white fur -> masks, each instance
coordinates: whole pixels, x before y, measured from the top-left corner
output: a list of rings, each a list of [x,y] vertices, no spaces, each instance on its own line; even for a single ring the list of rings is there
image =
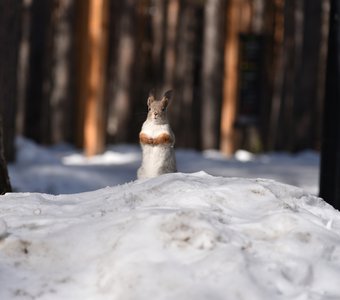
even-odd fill
[[[166,133],[170,135],[172,139],[172,143],[164,145],[149,145],[141,144],[142,150],[142,164],[137,173],[138,179],[141,179],[155,177],[160,175],[166,173],[176,172],[176,163],[174,147],[175,139],[174,135],[169,125],[170,124],[157,124],[147,119],[144,123],[142,127],[141,133],[144,133],[150,137],[155,138],[161,134]]]
[[[157,125],[159,124],[154,124],[152,121],[146,120],[143,124],[141,132],[144,133],[153,138],[155,138],[161,134],[164,133],[170,133],[171,129],[169,125],[170,124],[163,124]]]

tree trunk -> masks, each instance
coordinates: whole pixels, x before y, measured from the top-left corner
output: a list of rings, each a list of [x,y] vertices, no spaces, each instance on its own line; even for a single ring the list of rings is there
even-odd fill
[[[224,72],[223,93],[223,97],[221,117],[221,136],[220,147],[223,152],[228,155],[233,154],[236,149],[237,142],[236,138],[235,125],[237,110],[238,91],[239,85],[238,79],[239,47],[239,33],[248,33],[251,27],[251,9],[250,2],[243,0],[229,0],[226,11],[226,28],[224,54]]]
[[[278,120],[279,124],[278,128],[279,136],[277,143],[278,149],[283,149],[289,151],[293,151],[295,142],[294,133],[295,127],[296,129],[294,114],[294,110],[296,103],[296,99],[295,94],[299,80],[298,71],[301,63],[301,59],[303,38],[303,0],[285,0],[285,17],[284,40],[284,79],[281,93],[282,101],[281,114]]]
[[[107,40],[109,0],[78,0],[78,8],[79,12],[78,21],[78,26],[77,28],[79,37],[78,44],[78,51],[79,55],[78,68],[77,97],[78,110],[82,116],[78,124],[79,140],[84,149],[86,155],[94,155],[103,151],[105,144],[105,121],[106,117],[105,110],[105,99],[104,95],[106,78]]]
[[[21,11],[22,7],[20,1],[2,0],[0,3],[0,65],[0,112],[3,116],[3,129],[4,155],[8,161],[13,161],[15,157],[14,136],[15,138],[15,121],[18,75],[17,71],[18,63],[18,57],[21,32]]]
[[[327,71],[326,78],[326,91],[324,105],[324,117],[322,142],[320,181],[320,196],[337,209],[340,209],[340,129],[339,115],[340,111],[340,88],[339,84],[340,78],[340,22],[339,18],[340,10],[340,5],[338,0],[331,0],[330,21],[330,26],[328,46]]]
[[[220,117],[222,91],[223,69],[223,42],[224,30],[225,0],[208,0],[205,5],[204,18],[204,29],[202,79],[202,117],[201,140],[203,149],[217,149],[219,145]]]
[[[31,13],[30,45],[28,78],[26,95],[25,116],[25,128],[24,132],[25,136],[39,142],[43,141],[44,124],[42,115],[48,113],[42,111],[48,98],[44,98],[43,89],[43,85],[45,73],[44,64],[46,61],[46,44],[50,18],[52,9],[51,10],[52,1],[39,0],[35,0],[32,2]]]
[[[258,34],[263,34],[265,29],[266,17],[265,13],[266,15],[267,10],[266,9],[266,5],[269,5],[267,0],[253,0],[252,3],[252,22],[251,26],[252,28],[252,32]]]
[[[315,134],[317,132],[316,125],[319,124],[317,115],[322,112],[318,112],[314,109],[317,104],[318,88],[321,88],[318,84],[318,78],[320,70],[320,47],[322,24],[321,25],[322,13],[322,0],[309,1],[305,0],[304,5],[303,44],[302,53],[299,59],[300,64],[296,78],[297,88],[295,95],[295,106],[294,113],[296,130],[294,130],[295,134],[294,151],[298,151],[315,146],[317,138]]]
[[[272,80],[271,84],[272,90],[268,98],[271,99],[271,104],[268,119],[267,142],[267,146],[268,150],[274,150],[276,145],[279,134],[278,130],[280,113],[282,105],[282,90],[284,78],[284,36],[285,32],[284,27],[284,0],[274,0],[273,7],[272,6],[273,14],[273,41],[272,52],[273,60],[269,64],[269,71],[270,75],[269,76]]]
[[[136,0],[128,0],[122,2],[119,4],[120,14],[115,24],[119,29],[117,32],[117,42],[116,57],[112,59],[109,66],[112,85],[109,89],[109,96],[108,121],[107,128],[109,141],[114,142],[125,142],[128,140],[132,115],[132,111],[133,91],[136,84],[133,80],[136,55],[136,26],[137,28],[136,4]]]
[[[29,81],[29,67],[30,47],[31,49],[30,40],[30,35],[32,15],[32,1],[23,1],[22,15],[21,32],[21,37],[19,53],[18,62],[18,85],[17,92],[18,90],[17,103],[16,124],[16,128],[17,134],[23,136],[25,132],[26,103],[27,85]]]
[[[3,134],[3,126],[2,117],[0,114],[0,194],[3,194],[12,191],[8,174],[6,160],[4,154]]]
[[[135,45],[136,56],[133,68],[131,83],[132,81],[131,101],[132,99],[130,115],[132,115],[131,122],[129,123],[128,140],[129,143],[135,143],[139,141],[138,136],[141,127],[146,115],[146,107],[145,102],[151,89],[158,87],[159,80],[163,77],[159,76],[155,79],[156,74],[154,74],[155,69],[152,61],[153,47],[151,29],[152,18],[151,1],[149,0],[138,0],[136,6]]]
[[[152,54],[151,52],[152,58],[152,78],[154,87],[160,87],[163,82],[164,68],[165,41],[166,25],[167,21],[166,12],[166,5],[167,1],[159,0],[153,0],[152,2],[154,10],[152,17]]]
[[[316,135],[314,148],[320,151],[321,146],[324,111],[324,105],[326,74],[327,58],[328,46],[329,32],[330,4],[330,0],[323,0],[322,3],[321,29],[321,37],[320,44],[318,73],[317,86],[317,95],[316,102],[314,108],[315,120],[312,122],[315,122],[315,135]]]
[[[178,39],[179,21],[180,4],[180,0],[169,0],[167,8],[167,25],[165,45],[165,56],[164,77],[164,81],[165,89],[173,88],[174,83],[176,60],[176,44]]]
[[[194,99],[195,80],[194,76],[195,68],[195,51],[197,47],[197,42],[198,36],[197,31],[198,27],[197,16],[197,7],[193,4],[183,1],[180,13],[178,37],[176,57],[176,64],[174,82],[174,99],[170,109],[170,121],[176,136],[176,144],[180,147],[196,147],[199,136],[197,131],[194,127],[194,122],[193,109],[195,105],[199,105],[197,99]]]
[[[74,140],[74,131],[69,129],[74,128],[72,119],[74,115],[74,95],[73,90],[74,85],[73,80],[73,55],[72,50],[74,47],[73,42],[74,22],[74,10],[75,0],[53,0],[52,5],[52,17],[49,21],[45,60],[44,63],[43,102],[43,112],[42,116],[43,130],[43,134],[42,139],[44,143],[53,144],[67,141],[70,142]]]

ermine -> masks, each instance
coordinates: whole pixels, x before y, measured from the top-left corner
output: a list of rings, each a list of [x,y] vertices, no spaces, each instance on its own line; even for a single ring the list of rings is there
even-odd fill
[[[151,92],[147,101],[148,111],[147,120],[143,123],[141,131],[139,135],[140,144],[142,149],[142,163],[140,168],[138,169],[137,174],[138,179],[152,178],[162,174],[176,172],[176,163],[174,147],[175,141],[175,136],[169,124],[167,116],[167,108],[172,96],[172,91],[167,91],[161,100],[156,100],[154,95]]]

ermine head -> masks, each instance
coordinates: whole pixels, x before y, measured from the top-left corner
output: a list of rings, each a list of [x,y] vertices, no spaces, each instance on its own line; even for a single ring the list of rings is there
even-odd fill
[[[164,124],[168,122],[167,117],[167,108],[170,98],[171,100],[172,91],[167,91],[161,100],[156,100],[154,96],[151,92],[147,101],[148,109],[148,114],[147,119],[157,124]]]

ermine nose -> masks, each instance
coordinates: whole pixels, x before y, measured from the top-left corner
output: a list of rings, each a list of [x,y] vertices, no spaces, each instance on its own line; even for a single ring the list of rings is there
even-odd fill
[[[156,112],[154,112],[154,116],[157,117],[158,115],[158,113]]]

